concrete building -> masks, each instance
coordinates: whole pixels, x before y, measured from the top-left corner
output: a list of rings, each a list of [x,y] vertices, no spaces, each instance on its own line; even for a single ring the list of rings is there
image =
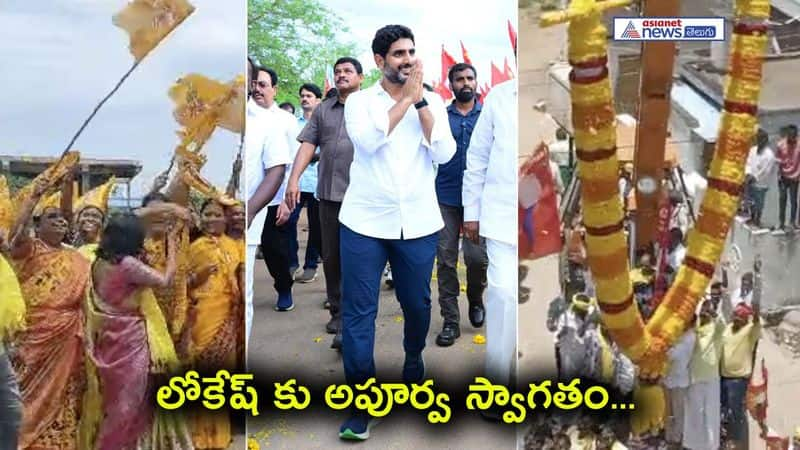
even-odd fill
[[[80,158],[79,171],[76,177],[81,194],[105,182],[113,175],[116,179],[116,186],[109,200],[110,207],[128,209],[138,205],[135,199],[131,198],[131,181],[142,169],[141,162],[133,160]],[[0,174],[9,175],[20,185],[24,185],[57,161],[57,157],[34,157],[10,155],[0,155]],[[11,186],[12,191],[19,186]]]

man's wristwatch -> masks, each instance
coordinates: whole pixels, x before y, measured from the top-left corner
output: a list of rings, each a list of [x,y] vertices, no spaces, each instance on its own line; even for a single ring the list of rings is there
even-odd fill
[[[414,104],[414,107],[418,110],[424,107],[428,106],[428,102],[423,98],[421,101]]]

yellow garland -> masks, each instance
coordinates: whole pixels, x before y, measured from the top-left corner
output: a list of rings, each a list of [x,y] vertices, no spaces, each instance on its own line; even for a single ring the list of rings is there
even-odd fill
[[[711,183],[700,209],[698,223],[688,237],[687,256],[672,286],[646,326],[642,322],[636,303],[630,300],[631,284],[626,253],[626,242],[622,229],[603,236],[587,235],[587,254],[590,268],[595,277],[597,293],[601,304],[624,309],[611,312],[601,311],[602,320],[623,352],[639,365],[641,379],[657,379],[665,372],[667,351],[683,332],[710,280],[709,275],[697,271],[713,268],[718,262],[730,224],[738,204],[738,195],[728,192],[730,187],[740,187],[744,179],[744,167],[751,140],[756,130],[757,118],[749,114],[723,112],[721,119],[717,148],[710,169],[709,178],[720,183]],[[622,220],[623,211],[618,188],[609,189],[608,184],[616,181],[618,163],[616,153],[594,162],[591,154],[598,150],[610,150],[616,147],[616,126],[604,118],[614,111],[607,72],[590,83],[570,82],[576,145],[587,161],[579,158],[578,169],[583,185],[581,198],[586,228],[597,229],[613,226]],[[604,9],[627,3],[622,1],[571,0],[568,10],[543,14],[541,22],[543,26],[569,22],[569,59],[574,64],[596,63],[607,55],[606,31],[601,20]],[[734,32],[730,57],[732,64],[724,87],[726,103],[757,106],[766,41],[766,35],[746,35]],[[639,433],[661,426],[664,412],[663,394],[657,385],[646,385],[639,388],[638,397],[646,400],[645,410],[638,412],[633,423],[635,432]],[[737,21],[744,18],[768,18],[770,5],[768,0],[736,0]],[[704,267],[700,269],[687,265],[686,261],[696,261]],[[625,260],[609,264],[612,255]]]

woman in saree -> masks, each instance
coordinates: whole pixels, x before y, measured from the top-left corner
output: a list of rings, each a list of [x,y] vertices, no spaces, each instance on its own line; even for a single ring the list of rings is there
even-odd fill
[[[243,203],[239,202],[225,208],[227,222],[226,235],[235,241],[238,247],[239,257],[243,264],[245,256],[245,249],[246,211]],[[246,363],[245,332],[244,326],[240,328],[237,338],[237,368],[244,370]],[[242,269],[239,275],[239,291],[244,293],[244,270]],[[244,323],[244,308],[241,308],[241,323]]]
[[[166,266],[163,272],[157,271],[141,261],[145,232],[140,219],[132,214],[112,218],[104,230],[92,270],[93,293],[92,298],[92,354],[100,381],[103,404],[103,418],[100,423],[94,448],[101,450],[148,449],[192,449],[191,440],[187,429],[172,429],[170,433],[161,433],[164,429],[154,417],[154,387],[153,372],[161,373],[177,368],[177,359],[166,325],[153,295],[152,288],[167,286],[173,281],[177,267],[177,239],[174,233],[168,233]]]
[[[215,200],[206,200],[200,209],[203,235],[190,245],[190,264],[189,287],[193,308],[191,324],[192,355],[195,367],[200,371],[212,374],[219,369],[234,369],[237,362],[237,337],[243,325],[241,318],[242,303],[239,279],[242,266],[239,247],[235,241],[226,235],[226,219],[223,205]],[[227,448],[231,440],[231,425],[227,411],[199,411],[191,419],[194,446],[199,449],[212,449]]]
[[[107,182],[91,190],[78,199],[74,207],[75,217],[73,229],[72,245],[78,249],[89,261],[94,261],[107,213],[109,197],[115,183],[115,178],[111,177]]]
[[[187,224],[191,222],[191,216],[188,210],[178,204],[171,202],[169,197],[158,192],[152,192],[143,199],[142,204],[143,208],[159,208],[170,207],[175,214],[170,215],[152,215],[147,218],[146,223],[147,232],[144,244],[144,258],[148,265],[160,271],[165,270],[167,257],[166,244],[167,230],[172,227],[178,236],[177,249],[177,267],[175,276],[171,284],[161,287],[154,288],[154,292],[167,323],[176,348],[180,347],[185,326],[188,307],[187,277],[189,244]]]
[[[78,431],[81,414],[81,404],[86,382],[86,373],[84,365],[84,320],[83,307],[89,280],[90,264],[78,251],[63,243],[68,233],[68,223],[59,207],[45,206],[34,219],[35,236],[30,235],[26,226],[40,198],[49,187],[46,181],[37,181],[31,196],[26,198],[21,205],[11,241],[11,256],[17,272],[21,290],[27,304],[26,329],[20,333],[16,343],[16,352],[12,362],[17,375],[23,403],[23,418],[18,445],[23,449],[78,449]]]

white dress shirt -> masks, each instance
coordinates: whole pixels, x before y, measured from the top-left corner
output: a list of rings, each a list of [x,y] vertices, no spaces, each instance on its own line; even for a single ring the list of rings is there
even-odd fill
[[[772,149],[768,147],[764,148],[760,155],[756,147],[752,147],[749,152],[746,167],[746,174],[754,177],[755,187],[762,189],[769,188],[772,183],[776,180],[779,167],[778,162]]]
[[[669,372],[663,381],[664,386],[669,389],[689,387],[690,381],[690,364],[694,350],[696,337],[694,329],[690,329],[683,334],[668,352],[670,364]]]
[[[346,99],[344,115],[345,126],[354,148],[354,155],[350,170],[350,182],[344,196],[339,218],[340,222],[357,233],[375,238],[388,239],[414,239],[435,233],[444,226],[441,216],[435,191],[435,176],[434,163],[439,164],[449,161],[456,152],[456,144],[451,134],[446,109],[438,95],[427,92],[423,93],[434,119],[430,143],[425,139],[417,111],[412,105],[390,134],[388,112],[396,103],[378,82],[370,88],[353,93]]]
[[[283,128],[274,126],[273,116],[270,111],[257,105],[253,102],[249,102],[247,106],[247,131],[245,135],[245,164],[247,193],[247,200],[251,198],[263,180],[267,169],[280,165],[286,165],[287,174],[292,160],[292,153]],[[267,207],[277,204],[281,201],[286,178],[284,176],[284,182],[273,200],[257,214],[247,232],[246,241],[256,246],[260,241],[263,227],[267,212]]]
[[[516,80],[509,80],[494,87],[485,99],[482,112],[475,126],[467,153],[467,167],[464,173],[462,202],[464,207],[464,221],[479,221],[479,234],[484,237],[516,245],[518,233],[517,202],[517,149],[518,145],[517,130],[518,117]]]

